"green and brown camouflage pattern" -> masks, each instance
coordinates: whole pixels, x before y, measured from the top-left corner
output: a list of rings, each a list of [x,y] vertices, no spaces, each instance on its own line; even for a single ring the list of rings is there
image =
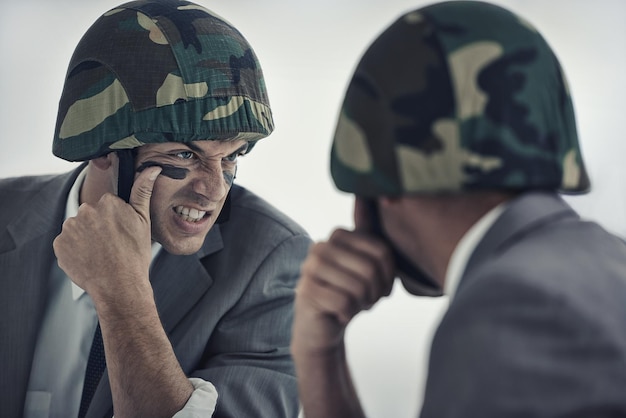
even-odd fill
[[[511,190],[543,189],[571,193],[586,192],[590,186],[579,148],[574,112],[566,79],[556,57],[542,36],[527,22],[509,11],[487,3],[470,1],[455,1],[435,4],[405,14],[383,32],[366,51],[356,69],[347,90],[337,125],[331,153],[331,172],[336,185],[341,190],[367,197],[428,193],[448,193],[480,189]]]
[[[225,20],[203,7],[187,1],[167,0],[141,0],[127,3],[107,12],[96,21],[81,39],[70,62],[60,103],[53,147],[53,154],[70,161],[89,160],[115,150],[133,148],[147,143],[242,139],[253,142],[269,135],[273,129],[273,120],[261,67],[253,50],[241,33]]]

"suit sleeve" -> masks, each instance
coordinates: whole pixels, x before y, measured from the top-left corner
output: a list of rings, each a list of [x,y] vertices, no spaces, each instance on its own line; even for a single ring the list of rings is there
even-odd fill
[[[483,417],[518,417],[522,418],[549,417],[603,417],[626,416],[626,403],[623,396],[626,385],[626,363],[623,337],[615,333],[614,325],[623,321],[610,323],[610,315],[593,315],[603,307],[583,304],[583,300],[569,297],[572,293],[549,290],[508,276],[487,278],[480,287],[464,289],[452,303],[435,335],[432,346],[424,401],[421,418]]]
[[[199,377],[214,384],[218,393],[218,402],[214,417],[268,417],[277,418],[298,416],[299,406],[294,366],[290,353],[290,342],[293,313],[294,289],[300,273],[300,265],[308,250],[310,239],[303,235],[295,235],[281,242],[261,263],[240,300],[219,323],[209,342],[205,358],[209,359],[202,369],[193,373],[191,377]]]

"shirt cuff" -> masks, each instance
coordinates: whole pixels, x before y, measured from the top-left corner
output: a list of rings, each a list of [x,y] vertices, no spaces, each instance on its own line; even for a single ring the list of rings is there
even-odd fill
[[[172,418],[204,418],[212,416],[217,403],[218,394],[216,389],[212,383],[199,378],[189,378],[190,383],[194,386],[194,391],[182,410],[176,413]]]

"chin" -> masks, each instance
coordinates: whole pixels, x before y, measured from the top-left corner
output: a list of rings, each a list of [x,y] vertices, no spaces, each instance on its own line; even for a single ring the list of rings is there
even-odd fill
[[[196,242],[180,242],[173,243],[157,240],[156,241],[169,253],[175,255],[190,255],[194,254],[198,252],[202,246],[204,241]]]
[[[407,292],[413,295],[417,296],[421,296],[436,297],[443,296],[443,292],[441,288],[437,287],[433,287],[430,282],[426,283],[421,281],[417,278],[404,276],[403,274],[400,274],[399,277],[404,288]]]
[[[196,253],[200,248],[198,247],[197,249],[193,250],[183,249],[185,250],[173,249],[169,249],[166,247],[164,247],[168,253],[172,254],[173,255],[192,255]]]

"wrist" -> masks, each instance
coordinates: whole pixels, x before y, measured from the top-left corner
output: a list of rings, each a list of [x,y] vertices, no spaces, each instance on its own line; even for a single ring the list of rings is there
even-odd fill
[[[307,356],[326,357],[331,358],[345,351],[344,337],[345,335],[346,325],[341,323],[328,314],[318,312],[313,309],[306,309],[307,305],[296,302],[296,306],[292,330],[291,349],[294,355]]]
[[[114,282],[102,280],[100,283],[95,283],[86,291],[91,297],[99,317],[110,315],[121,316],[130,315],[134,316],[147,309],[153,309],[155,306],[153,290],[148,278],[128,277],[123,280],[119,280]]]
[[[332,362],[346,358],[343,336],[331,344],[327,342],[323,343],[316,341],[304,340],[296,338],[292,338],[291,351],[295,361],[306,362],[310,360],[312,362],[324,362],[328,361]]]

